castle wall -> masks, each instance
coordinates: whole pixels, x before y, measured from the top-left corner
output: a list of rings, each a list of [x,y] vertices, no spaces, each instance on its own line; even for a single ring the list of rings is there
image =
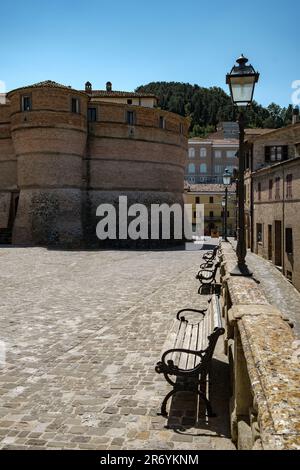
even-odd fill
[[[88,97],[84,94],[67,88],[31,88],[12,91],[9,95],[11,103],[11,130],[14,150],[18,160],[18,185],[20,189],[20,196],[18,209],[13,232],[13,243],[22,244],[50,244],[79,245],[82,241],[81,204],[82,160],[86,145],[86,118]],[[22,94],[30,95],[33,108],[29,111],[21,111]],[[71,101],[73,97],[80,100],[79,114],[71,112]]]
[[[97,243],[95,228],[97,223],[96,212],[98,206],[102,203],[112,202],[118,208],[118,196],[123,195],[128,196],[128,205],[139,203],[144,204],[149,210],[152,203],[160,204],[165,203],[171,205],[175,203],[183,204],[184,169],[186,163],[188,122],[179,116],[156,109],[102,103],[99,115],[100,121],[90,124],[87,157],[89,172],[87,187],[90,211],[90,224],[91,230],[90,237],[93,243]],[[127,110],[134,111],[135,115],[135,126],[129,126],[125,120]],[[165,128],[161,129],[158,124],[160,116],[165,117]]]
[[[14,193],[17,189],[17,162],[12,142],[11,135],[10,112],[10,104],[0,104],[0,242],[3,241],[7,243],[12,223],[12,213],[14,209]]]
[[[18,208],[13,226],[12,242],[18,244],[29,244],[82,246],[101,245],[96,236],[96,210],[101,203],[112,202],[117,208],[119,195],[128,195],[128,204],[143,203],[150,209],[151,203],[171,205],[175,202],[183,204],[183,185],[187,151],[188,120],[172,113],[153,108],[94,100],[88,94],[50,82],[43,83],[15,90],[8,94],[9,106],[0,106],[0,164],[3,170],[0,180],[0,190],[20,191]],[[87,122],[87,107],[97,107],[97,122]],[[134,112],[134,125],[127,124],[127,111]],[[30,101],[29,109],[23,111],[25,95]],[[72,108],[72,99],[79,100],[75,112]]]

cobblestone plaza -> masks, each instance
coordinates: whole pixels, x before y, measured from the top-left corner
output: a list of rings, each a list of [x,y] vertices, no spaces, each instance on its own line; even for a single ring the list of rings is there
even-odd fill
[[[227,360],[223,353],[222,339],[219,340],[214,369],[219,383],[212,383],[212,402],[218,416],[207,421],[200,412],[196,428],[194,416],[196,407],[193,395],[186,394],[178,407],[173,399],[169,420],[157,415],[162,400],[170,388],[161,376],[155,374],[154,367],[159,358],[169,329],[178,310],[187,307],[206,308],[207,297],[197,295],[198,282],[194,277],[204,252],[184,251],[63,251],[38,248],[0,248],[2,294],[1,311],[1,340],[6,350],[6,362],[2,364],[0,388],[0,448],[9,449],[38,448],[96,449],[234,449],[230,439],[228,412]]]

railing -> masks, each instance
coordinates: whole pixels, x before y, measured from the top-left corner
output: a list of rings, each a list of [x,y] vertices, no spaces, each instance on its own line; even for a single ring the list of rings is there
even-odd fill
[[[231,398],[230,403],[232,439],[239,449],[259,449],[263,450],[278,449],[300,449],[299,394],[299,342],[295,341],[292,329],[288,321],[278,309],[269,304],[262,290],[253,278],[230,276],[230,272],[236,264],[236,256],[231,244],[222,242],[222,261],[221,270],[223,314],[226,326],[225,351],[229,359],[231,383]]]

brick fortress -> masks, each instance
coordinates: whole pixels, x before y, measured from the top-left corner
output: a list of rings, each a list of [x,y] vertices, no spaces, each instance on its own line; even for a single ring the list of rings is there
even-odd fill
[[[96,236],[96,210],[100,203],[112,203],[116,206],[120,195],[127,195],[129,205],[136,202],[148,205],[152,203],[183,203],[184,177],[187,154],[187,139],[189,123],[187,119],[157,108],[157,98],[152,95],[113,91],[110,81],[106,85],[106,90],[94,90],[88,81],[83,92],[51,81],[46,81],[14,90],[6,94],[6,102],[0,105],[0,236],[2,240],[24,245],[35,245],[94,246],[100,243]]]

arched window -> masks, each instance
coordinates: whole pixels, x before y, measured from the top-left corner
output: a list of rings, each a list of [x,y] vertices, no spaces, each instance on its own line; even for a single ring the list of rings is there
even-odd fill
[[[191,162],[188,166],[188,173],[191,174],[195,174],[195,165],[192,163]]]
[[[201,147],[203,148],[200,148],[200,157],[206,157],[207,155],[207,151],[205,147]]]
[[[189,158],[194,158],[195,156],[195,149],[193,148],[189,148]]]
[[[202,163],[200,166],[200,173],[207,173],[207,167],[206,163]]]

